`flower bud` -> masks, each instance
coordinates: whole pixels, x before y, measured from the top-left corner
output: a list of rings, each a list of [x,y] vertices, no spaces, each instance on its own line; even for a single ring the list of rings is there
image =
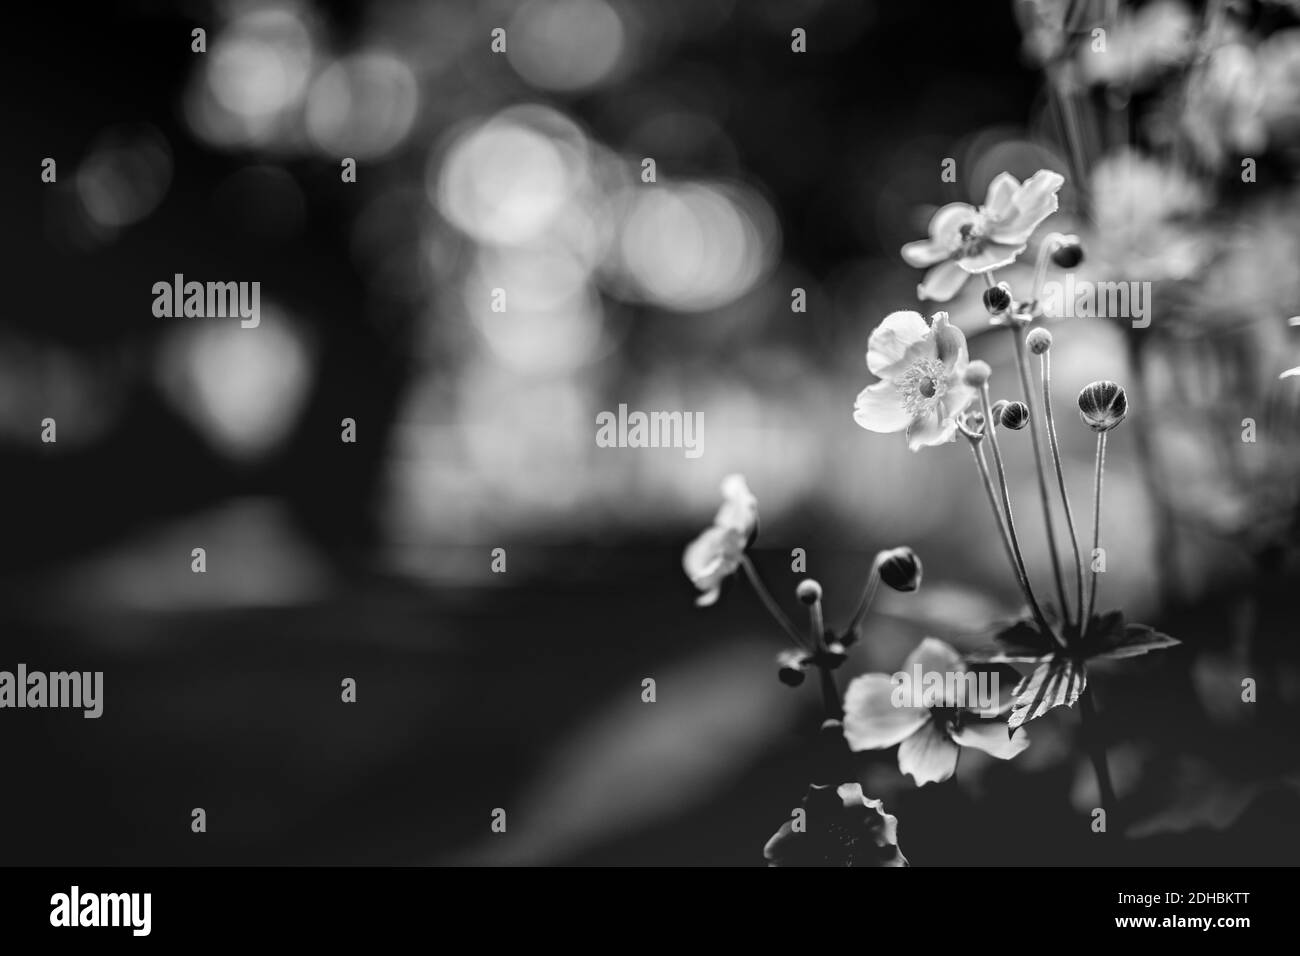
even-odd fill
[[[1050,348],[1052,344],[1052,335],[1047,329],[1039,327],[1031,330],[1026,337],[1026,345],[1032,354],[1041,355],[1047,352]]]
[[[1012,298],[1007,283],[997,283],[999,284],[986,288],[983,294],[983,303],[988,312],[992,315],[999,315],[1005,312],[1012,304]]]
[[[977,388],[986,384],[991,374],[991,368],[987,363],[981,360],[976,360],[969,363],[965,373],[964,380],[966,384]]]
[[[1054,264],[1063,269],[1072,269],[1076,267],[1083,261],[1084,255],[1083,247],[1078,237],[1074,235],[1061,236],[1051,254],[1051,258]]]
[[[810,606],[820,601],[822,597],[822,589],[818,582],[812,579],[806,579],[797,586],[796,593],[799,600],[804,604]]]
[[[1019,401],[1004,402],[999,417],[999,423],[1002,427],[1012,430],[1021,430],[1029,421],[1030,413],[1026,404]]]
[[[893,589],[904,592],[914,591],[919,587],[922,577],[922,565],[920,559],[912,549],[904,546],[881,552],[877,557],[880,579]]]
[[[1088,385],[1079,393],[1078,404],[1081,419],[1094,431],[1105,432],[1115,428],[1125,417],[1128,410],[1127,399],[1124,389],[1116,383],[1109,381],[1098,381]]]
[[[778,676],[782,683],[792,687],[800,686],[805,678],[806,655],[800,651],[789,650],[781,653],[778,657],[779,670]]]

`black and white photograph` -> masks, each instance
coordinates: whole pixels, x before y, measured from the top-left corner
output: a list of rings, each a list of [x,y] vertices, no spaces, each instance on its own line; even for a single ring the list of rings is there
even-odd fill
[[[1258,0],[127,0],[118,4],[16,4],[0,33],[4,294],[0,320],[0,868],[29,895],[0,902],[2,923],[93,946],[138,937],[201,939],[200,904],[167,901],[187,885],[218,895],[312,879],[347,893],[373,877],[426,893],[435,870],[892,868],[830,890],[868,893],[882,912],[908,896],[1060,900],[1073,880],[1089,887],[1071,922],[1106,939],[1201,932],[1226,945],[1269,925],[1251,882],[1300,858],[1300,1]],[[372,918],[362,895],[342,920]]]

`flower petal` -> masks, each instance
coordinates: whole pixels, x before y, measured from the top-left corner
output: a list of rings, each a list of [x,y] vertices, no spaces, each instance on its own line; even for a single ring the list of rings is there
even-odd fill
[[[909,449],[915,453],[923,448],[936,446],[955,440],[957,426],[954,419],[944,420],[936,408],[913,420],[906,433]]]
[[[1051,170],[1040,170],[1021,185],[1013,197],[1015,209],[1014,215],[990,228],[988,236],[998,242],[1012,246],[1027,243],[1030,236],[1040,223],[1057,210],[1059,204],[1057,194],[1064,182],[1064,176]]]
[[[951,777],[955,771],[959,756],[959,747],[932,721],[902,742],[899,751],[899,766],[901,772],[912,775],[918,786],[933,782],[941,782]]]
[[[1025,244],[1008,244],[994,239],[985,243],[979,252],[974,255],[956,260],[962,269],[971,274],[980,274],[1012,264],[1025,249]]]
[[[891,381],[883,381],[860,391],[855,404],[854,419],[862,428],[879,433],[895,433],[908,427],[913,417],[904,409],[902,395]]]
[[[723,501],[714,519],[714,525],[726,528],[732,528],[740,532],[743,539],[747,541],[757,521],[757,499],[750,490],[743,476],[739,474],[731,474],[724,478],[721,485]]]
[[[1008,172],[1002,172],[997,175],[989,185],[981,212],[991,220],[999,222],[1005,219],[1014,212],[1014,196],[1021,187],[1021,182]]]
[[[710,605],[717,600],[717,592],[722,580],[738,569],[746,538],[738,530],[714,525],[704,531],[684,548],[682,564],[683,569],[692,582],[703,594],[696,602],[702,606]]]
[[[939,404],[941,417],[946,422],[954,422],[978,397],[977,390],[961,381],[957,381],[949,384],[948,388]],[[954,367],[954,372],[964,372],[964,364],[959,364]]]
[[[870,335],[866,360],[870,372],[882,378],[891,379],[916,357],[917,350],[926,346],[929,327],[919,313],[905,310],[889,313]]]
[[[695,605],[699,607],[706,607],[711,606],[717,602],[721,591],[720,587],[715,587],[701,594],[695,601]]]
[[[956,248],[961,242],[961,228],[966,225],[974,226],[979,221],[979,211],[968,203],[954,202],[941,207],[930,220],[928,231],[932,240],[948,247],[950,251]]]
[[[964,661],[954,648],[943,641],[932,637],[925,637],[904,661],[903,669],[910,673],[919,665],[923,674],[928,673],[963,673],[966,669]]]
[[[954,365],[965,360],[967,355],[965,335],[960,329],[950,323],[948,313],[940,310],[931,317],[931,332],[936,348],[936,356],[950,371]]]
[[[909,242],[901,248],[901,256],[907,264],[919,268],[931,266],[948,258],[952,251],[949,246],[931,239]]]
[[[917,295],[919,299],[941,302],[945,302],[954,297],[970,274],[954,261],[948,261],[940,264],[931,269],[918,286]]]
[[[1030,741],[1027,733],[1023,728],[1019,728],[1012,734],[1008,734],[1006,722],[996,720],[978,720],[966,723],[962,728],[954,733],[952,739],[960,746],[973,747],[1000,759],[1011,759],[1027,748]]]
[[[930,718],[929,708],[895,707],[892,698],[894,687],[889,674],[865,674],[853,679],[846,689],[844,699],[844,735],[853,751],[889,748],[903,741],[919,730]]]

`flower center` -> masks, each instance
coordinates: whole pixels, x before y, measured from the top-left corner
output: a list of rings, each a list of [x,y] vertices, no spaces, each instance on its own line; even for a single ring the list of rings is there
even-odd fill
[[[917,416],[931,409],[947,391],[946,370],[942,362],[936,359],[926,358],[915,362],[895,381],[903,398],[903,407],[910,415]]]
[[[967,258],[980,254],[985,244],[985,239],[973,223],[964,223],[960,228],[960,240],[957,250],[957,258]]]

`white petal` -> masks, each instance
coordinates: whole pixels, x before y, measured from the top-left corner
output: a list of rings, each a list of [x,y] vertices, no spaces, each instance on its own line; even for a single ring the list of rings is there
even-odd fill
[[[715,591],[723,579],[738,569],[745,541],[744,537],[736,529],[713,526],[702,533],[685,547],[682,560],[683,569],[694,585],[708,596],[708,592]],[[717,598],[715,593],[707,604]]]
[[[757,500],[748,487],[744,477],[738,474],[732,474],[723,479],[721,489],[724,500],[715,517],[714,524],[721,527],[736,529],[746,541],[757,522]]]
[[[904,773],[911,774],[918,786],[933,782],[941,782],[950,778],[956,769],[960,748],[932,721],[902,742],[899,751],[899,768]]]
[[[887,748],[899,743],[918,731],[930,718],[929,708],[895,707],[892,700],[893,686],[890,676],[883,674],[866,674],[853,679],[846,689],[844,699],[844,735],[853,751]]]
[[[941,207],[932,217],[928,227],[931,239],[952,250],[961,242],[961,227],[968,224],[973,225],[979,220],[979,214],[975,207],[965,203],[955,202]]]
[[[919,299],[932,301],[945,302],[951,299],[962,287],[969,275],[959,264],[950,261],[942,263],[932,268],[926,275],[916,291]]]
[[[860,392],[855,403],[854,419],[862,428],[879,433],[895,433],[908,427],[913,417],[904,409],[902,395],[892,382],[885,381],[869,387]]]
[[[696,606],[703,607],[711,606],[716,603],[720,595],[720,588],[714,588],[700,595],[695,602]]]
[[[945,420],[941,418],[938,410],[934,409],[913,421],[906,432],[909,449],[915,453],[925,447],[931,447],[953,441],[957,432],[956,421],[951,419]]]
[[[1009,265],[1015,261],[1026,248],[1025,244],[1012,245],[997,241],[989,241],[978,254],[957,260],[962,269],[969,273],[979,274]]]
[[[932,637],[926,637],[909,655],[904,663],[903,669],[910,673],[919,664],[923,673],[964,673],[966,666],[960,655],[948,643]]]
[[[970,722],[952,736],[955,742],[962,746],[973,747],[1000,759],[1011,759],[1029,747],[1029,737],[1023,728],[1018,728],[1012,736],[1008,734],[1007,725],[1000,720]]]
[[[935,356],[950,370],[967,360],[966,338],[961,329],[951,324],[947,312],[939,311],[934,314],[931,323],[931,333],[935,343]],[[964,375],[964,366],[961,371]]]
[[[945,422],[954,422],[978,397],[977,389],[967,385],[956,376],[964,374],[964,367],[962,363],[958,363],[953,370],[953,378],[958,380],[949,382],[947,390],[940,402],[941,416]]]
[[[1022,184],[1013,198],[1015,209],[1014,215],[988,230],[990,238],[1007,245],[1020,245],[1026,243],[1033,232],[1042,221],[1058,209],[1057,193],[1065,181],[1062,175],[1049,170],[1040,170]]]
[[[914,360],[917,349],[925,346],[929,329],[921,315],[913,311],[896,311],[886,316],[871,333],[866,360],[870,372],[882,378],[891,378]]]
[[[944,260],[950,255],[951,249],[945,244],[930,239],[908,243],[901,248],[901,256],[907,264],[919,268],[928,267]]]
[[[997,175],[989,185],[982,211],[986,217],[996,221],[1001,221],[1013,212],[1013,197],[1022,184],[1011,173],[1003,172]]]

